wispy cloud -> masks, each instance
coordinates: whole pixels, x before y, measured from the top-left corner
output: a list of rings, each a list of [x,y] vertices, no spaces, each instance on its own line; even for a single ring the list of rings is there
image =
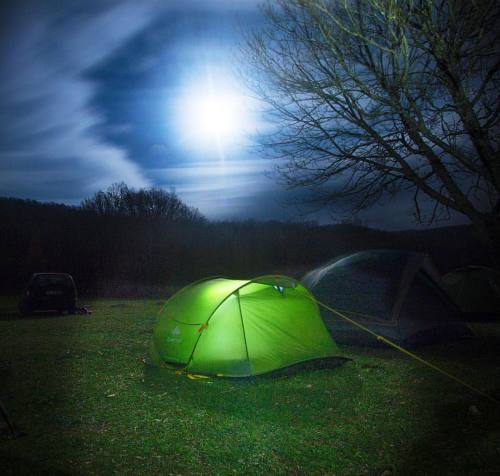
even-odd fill
[[[3,125],[0,142],[2,176],[0,180],[0,193],[21,196],[31,196],[42,199],[54,199],[66,197],[76,200],[88,191],[122,179],[132,185],[143,186],[148,184],[138,165],[129,160],[126,151],[103,142],[88,132],[99,120],[87,106],[93,93],[91,86],[82,77],[82,72],[99,60],[148,23],[152,14],[135,3],[122,3],[103,9],[97,9],[84,16],[71,12],[60,12],[42,8],[39,3],[34,2],[34,11],[28,8],[24,16],[18,11],[10,12],[17,20],[16,29],[10,31],[4,40],[10,48],[4,47],[1,58],[2,82],[0,86],[0,116]]]

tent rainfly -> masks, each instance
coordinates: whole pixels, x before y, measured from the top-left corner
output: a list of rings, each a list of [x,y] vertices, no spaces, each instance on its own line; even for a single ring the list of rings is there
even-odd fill
[[[490,268],[482,266],[469,266],[452,270],[443,276],[443,282],[449,293],[463,312],[467,321],[500,322],[500,272]]]
[[[306,274],[301,281],[320,301],[342,312],[374,332],[387,338],[406,345],[412,345],[447,335],[454,335],[466,333],[467,329],[460,319],[460,312],[441,285],[440,276],[429,256],[423,253],[410,252],[399,250],[366,250],[339,258]],[[375,343],[374,337],[327,311],[321,311],[325,322],[337,341]]]
[[[243,377],[261,374],[309,360],[341,356],[339,350],[329,334],[320,316],[318,308],[308,290],[292,278],[281,276],[267,276],[251,280],[235,280],[218,277],[205,279],[189,285],[170,298],[161,312],[155,329],[150,354],[152,362],[176,365],[194,373],[232,377]]]

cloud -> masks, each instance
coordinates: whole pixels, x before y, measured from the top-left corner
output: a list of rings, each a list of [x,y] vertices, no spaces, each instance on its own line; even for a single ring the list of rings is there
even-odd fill
[[[36,198],[40,200],[78,204],[82,198],[93,194],[96,190],[106,188],[110,183],[110,178],[116,181],[125,176],[133,179],[138,173],[134,164],[128,162],[124,163],[115,150],[102,147],[97,152],[98,156],[87,155],[83,161],[81,157],[73,156],[56,157],[17,152],[8,154],[0,153],[0,189],[3,195],[24,198]],[[133,186],[143,186],[143,180],[137,182],[129,179],[129,183]],[[121,171],[120,176],[116,176],[115,171],[119,167]]]
[[[3,80],[0,86],[1,121],[3,125],[0,137],[1,194],[18,196],[22,194],[34,198],[54,200],[85,193],[90,189],[123,180],[132,185],[145,186],[149,184],[138,166],[131,161],[124,150],[105,143],[88,132],[99,120],[87,106],[93,92],[91,86],[81,78],[82,72],[147,24],[149,18],[144,10],[127,3],[121,3],[102,10],[96,9],[84,16],[72,16],[68,11],[63,15],[43,7],[42,2],[33,2],[30,14],[20,16],[16,11],[10,13],[17,19],[16,29],[7,33],[6,41],[11,48],[3,48],[0,62]],[[120,19],[119,27],[115,22]]]

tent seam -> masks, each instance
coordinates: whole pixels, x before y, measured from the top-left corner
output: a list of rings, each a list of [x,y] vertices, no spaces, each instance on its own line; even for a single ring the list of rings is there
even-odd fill
[[[244,340],[247,358],[251,376],[253,374],[253,370],[251,362],[249,356],[247,341],[245,329],[242,312],[240,295],[239,288],[236,292],[236,296],[237,298],[239,311],[243,334],[243,338]]]

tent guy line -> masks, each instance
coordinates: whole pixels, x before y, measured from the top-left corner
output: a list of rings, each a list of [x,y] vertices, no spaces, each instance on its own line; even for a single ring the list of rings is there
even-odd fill
[[[313,297],[309,297],[319,306],[320,306],[353,325],[374,336],[378,340],[392,347],[428,367],[447,377],[472,391],[497,404],[500,405],[500,401],[488,394],[462,380],[437,366],[386,338],[376,333],[337,310],[319,301]]]

